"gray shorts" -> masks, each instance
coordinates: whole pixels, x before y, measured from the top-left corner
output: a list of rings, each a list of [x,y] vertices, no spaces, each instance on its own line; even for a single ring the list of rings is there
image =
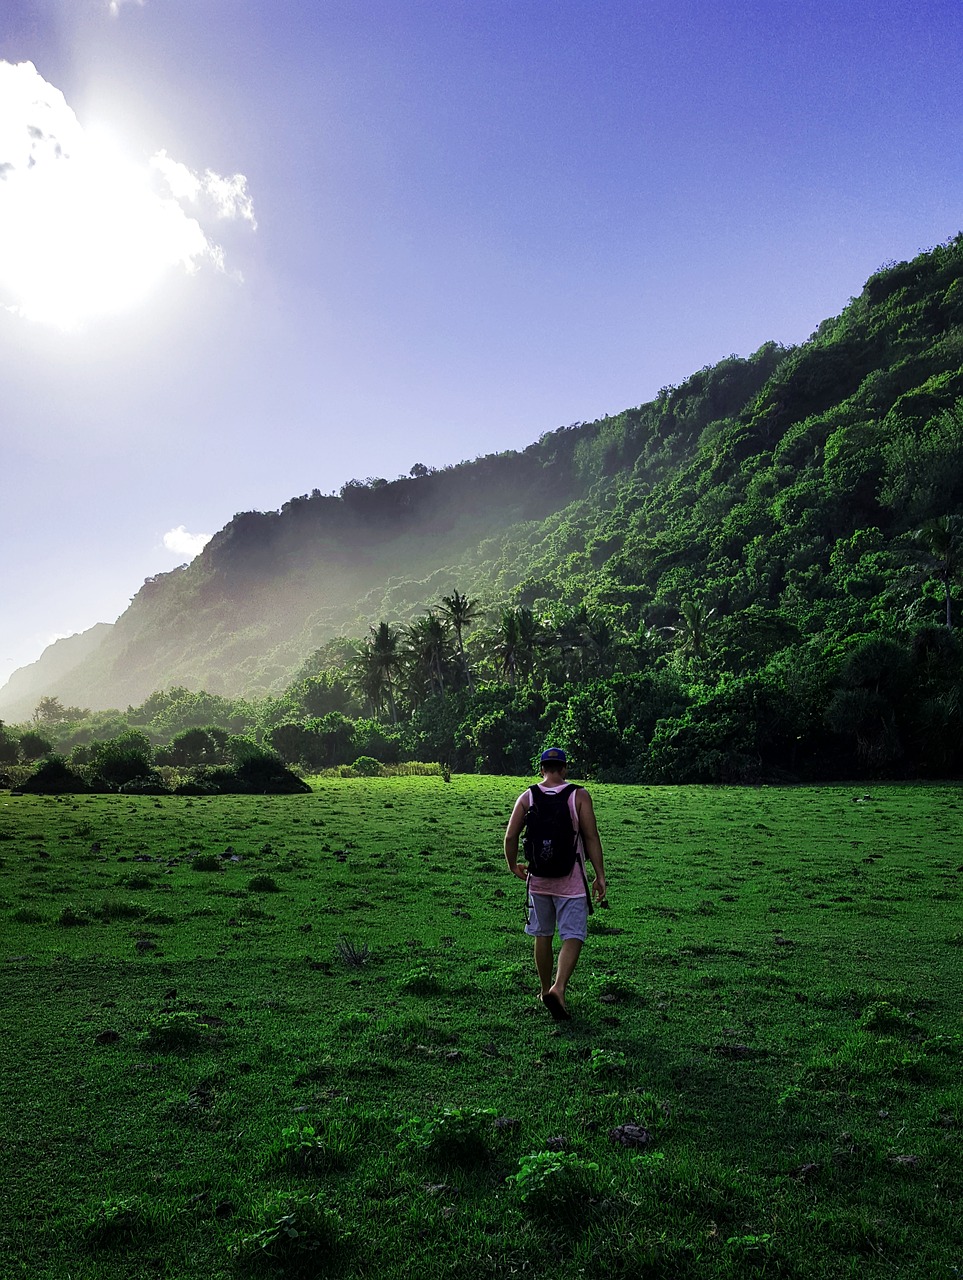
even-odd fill
[[[529,894],[529,918],[524,931],[529,935],[553,937],[557,926],[560,940],[577,939],[583,941],[587,938],[588,909],[586,896],[572,898],[538,894]]]

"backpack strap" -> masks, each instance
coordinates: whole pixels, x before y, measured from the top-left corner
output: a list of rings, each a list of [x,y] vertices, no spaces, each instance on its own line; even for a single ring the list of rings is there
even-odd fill
[[[584,888],[588,913],[590,916],[595,912],[591,897],[591,893],[585,870],[584,857],[584,846],[581,857],[576,850],[576,864],[579,869]],[[578,784],[568,784],[565,792],[566,798],[583,788]],[[580,824],[578,824],[577,806],[575,812],[577,828],[576,840],[581,838]]]

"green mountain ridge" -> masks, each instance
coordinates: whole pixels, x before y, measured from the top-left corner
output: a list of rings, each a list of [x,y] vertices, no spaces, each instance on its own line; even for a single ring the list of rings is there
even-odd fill
[[[257,696],[285,689],[309,655],[333,636],[361,636],[378,620],[408,621],[455,587],[493,608],[520,604],[542,613],[587,605],[631,628],[676,626],[687,603],[698,599],[730,646],[729,667],[736,674],[818,633],[832,643],[904,620],[940,623],[944,606],[939,592],[905,571],[907,534],[925,522],[963,510],[963,241],[963,237],[877,272],[838,317],[824,321],[806,343],[788,349],[769,342],[748,358],[729,357],[622,414],[549,432],[523,451],[499,454],[394,481],[350,482],[336,498],[315,493],[290,500],[278,512],[237,514],[189,566],[149,579],[93,650],[54,674],[49,661],[20,670],[0,692],[0,715],[22,719],[42,694],[96,709],[137,704],[155,690],[178,685],[233,696]]]

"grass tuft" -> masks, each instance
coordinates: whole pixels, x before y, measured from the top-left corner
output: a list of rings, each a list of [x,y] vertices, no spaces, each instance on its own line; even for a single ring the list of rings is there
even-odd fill
[[[238,1235],[230,1251],[239,1269],[257,1273],[267,1271],[293,1276],[322,1276],[344,1250],[348,1237],[336,1212],[325,1205],[319,1195],[285,1191],[271,1191],[249,1215],[249,1231]]]
[[[400,1149],[407,1152],[419,1152],[440,1163],[471,1165],[486,1161],[490,1154],[490,1139],[496,1114],[495,1109],[446,1107],[431,1115],[411,1117],[396,1129]]]
[[[144,1034],[141,1041],[143,1048],[151,1051],[176,1054],[184,1054],[194,1052],[204,1046],[208,1039],[207,1028],[199,1023],[195,1015],[189,1012],[176,1011],[159,1015],[152,1023]]]
[[[365,966],[371,956],[370,946],[366,943],[358,944],[344,936],[340,936],[337,940],[335,946],[336,955],[348,969],[359,969]]]
[[[251,892],[276,893],[280,892],[280,887],[274,877],[266,874],[259,874],[254,876],[249,880],[247,888]]]
[[[222,869],[222,860],[216,854],[208,854],[198,853],[193,856],[190,861],[191,869],[197,872],[220,872]]]
[[[67,928],[87,926],[92,923],[91,917],[85,910],[77,908],[71,905],[66,905],[61,911],[57,919],[57,924],[62,927]]]
[[[109,1248],[131,1248],[150,1240],[156,1229],[155,1215],[149,1203],[135,1197],[105,1199],[96,1208],[87,1223],[83,1234],[88,1246],[94,1250]]]

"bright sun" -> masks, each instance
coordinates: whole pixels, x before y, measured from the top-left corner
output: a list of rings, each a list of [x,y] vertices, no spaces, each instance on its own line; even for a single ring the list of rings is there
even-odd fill
[[[208,251],[207,241],[197,221],[185,218],[175,201],[160,199],[150,188],[148,171],[140,172],[106,145],[88,140],[80,153],[26,174],[22,192],[0,216],[4,239],[18,247],[5,273],[6,282],[17,300],[16,309],[29,318],[70,329],[86,319],[122,312],[144,301],[167,269],[179,262],[189,270]]]
[[[205,259],[221,267],[221,253],[181,203],[216,195],[215,217],[242,217],[255,225],[242,176],[227,180],[209,172],[201,179],[161,152],[150,161],[133,164],[105,134],[83,129],[60,91],[45,82],[30,62],[15,66],[0,62],[0,304],[27,318],[66,329],[143,304],[165,274],[173,268],[195,272]]]

